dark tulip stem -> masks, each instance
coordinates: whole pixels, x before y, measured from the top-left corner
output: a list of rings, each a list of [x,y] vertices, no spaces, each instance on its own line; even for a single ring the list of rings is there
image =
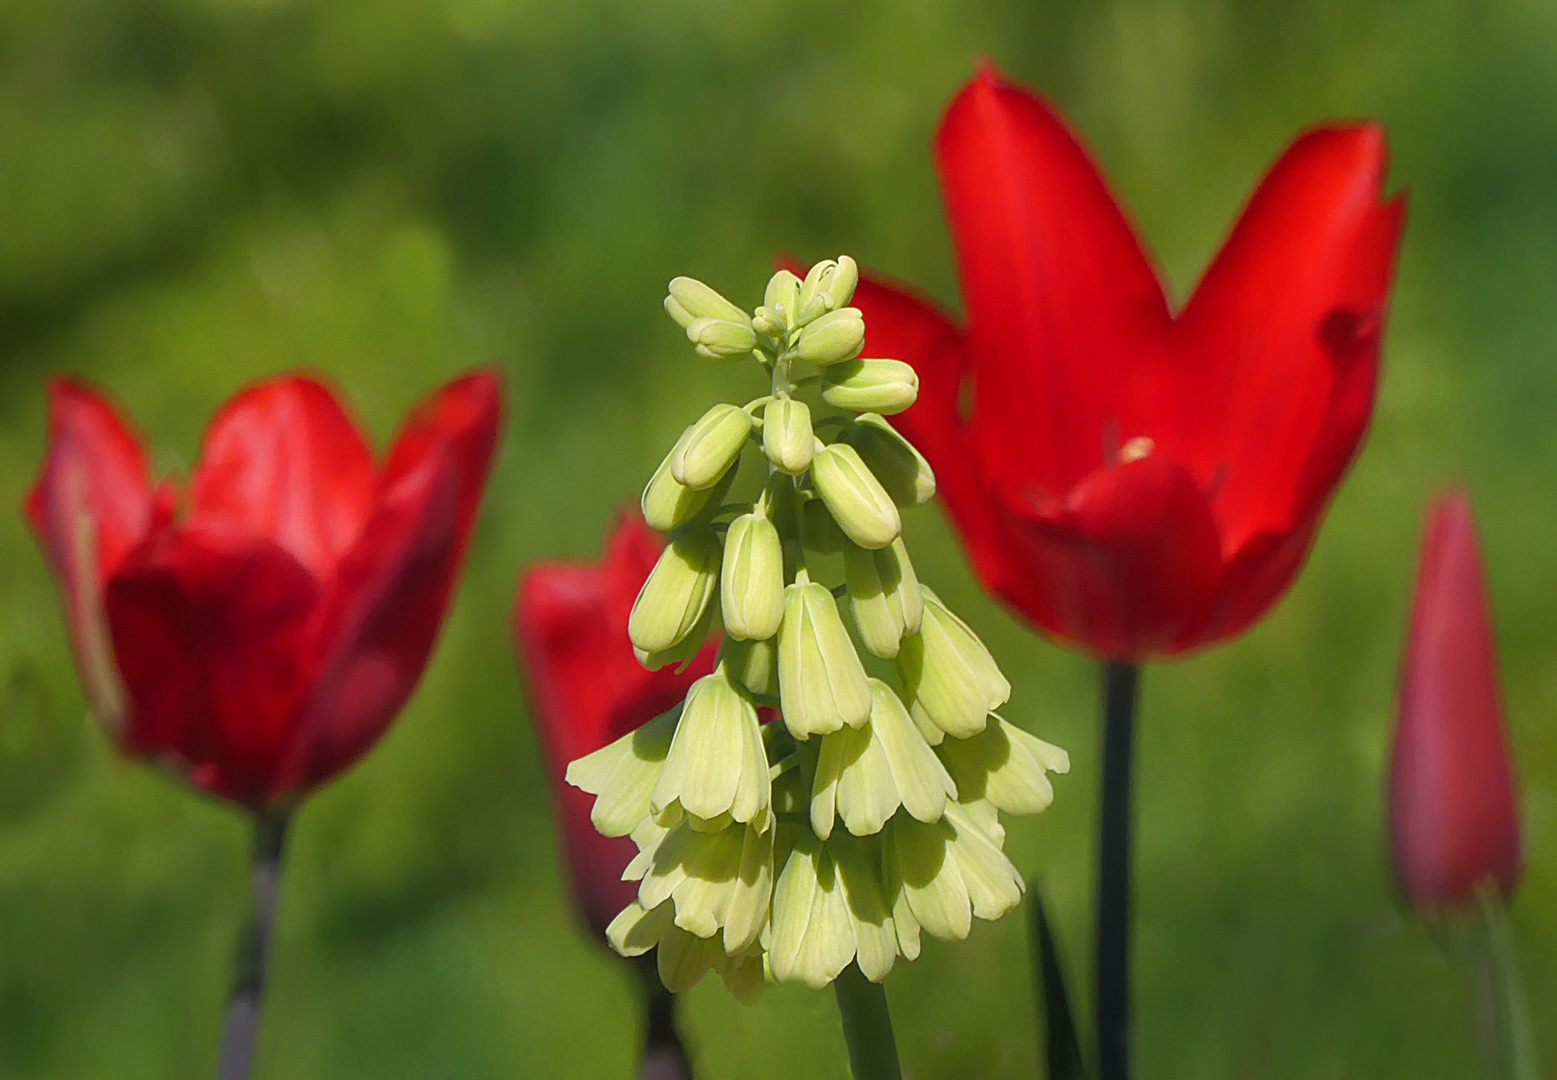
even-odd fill
[[[850,963],[833,983],[854,1080],[903,1080],[884,986],[868,980],[857,965]]]
[[[1129,1080],[1129,960],[1131,876],[1131,791],[1133,736],[1139,667],[1131,663],[1111,661],[1105,663],[1100,844],[1096,940],[1096,1010],[1097,1064],[1099,1080]]]
[[[280,881],[280,864],[289,822],[287,813],[262,813],[256,814],[253,859],[251,871],[251,903],[247,926],[240,941],[217,1073],[217,1080],[247,1080],[251,1076],[258,1032]]]
[[[676,1023],[675,1009],[676,997],[663,987],[652,968],[645,977],[647,996],[645,1015],[646,1025],[644,1048],[639,1071],[639,1080],[692,1080],[692,1069]]]

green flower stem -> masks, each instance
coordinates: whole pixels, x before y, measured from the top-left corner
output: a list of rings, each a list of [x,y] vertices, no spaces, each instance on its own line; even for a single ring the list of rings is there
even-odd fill
[[[903,1080],[884,987],[869,981],[855,964],[850,963],[835,980],[834,987],[854,1080]]]
[[[218,1080],[246,1080],[251,1075],[261,1015],[270,947],[280,883],[280,862],[290,818],[286,813],[262,813],[256,814],[251,881],[252,896],[249,921],[240,944],[217,1072]]]
[[[1499,1080],[1540,1080],[1542,1073],[1536,1048],[1534,1029],[1524,994],[1504,901],[1496,891],[1489,889],[1481,893],[1481,911],[1485,933],[1486,956],[1490,978],[1493,1018],[1496,1042],[1496,1074]]]
[[[1104,667],[1104,706],[1099,881],[1097,904],[1095,1009],[1098,1080],[1129,1080],[1129,963],[1131,871],[1131,782],[1134,721],[1139,668],[1131,663],[1109,661]]]

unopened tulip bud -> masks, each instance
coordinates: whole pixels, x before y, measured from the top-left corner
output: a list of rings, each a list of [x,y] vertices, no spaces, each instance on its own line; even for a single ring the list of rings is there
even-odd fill
[[[796,316],[791,319],[791,328],[795,329],[814,320],[828,312],[826,287],[837,265],[834,260],[821,260],[810,267],[798,290]]]
[[[837,408],[893,415],[908,408],[916,401],[919,384],[918,376],[910,365],[897,360],[860,358],[827,368],[822,398]]]
[[[896,505],[853,447],[844,443],[835,443],[815,452],[811,469],[811,475],[817,491],[834,519],[848,538],[861,547],[874,549],[886,546],[901,534],[901,520]]]
[[[932,469],[923,456],[882,417],[873,413],[865,413],[855,418],[855,423],[845,437],[897,505],[908,508],[924,504],[935,496],[936,484]]]
[[[685,641],[704,616],[719,580],[721,545],[711,529],[699,528],[673,538],[664,550],[637,597],[629,616],[628,632],[634,647],[646,654],[660,653]]]
[[[887,659],[897,656],[902,638],[920,631],[923,608],[921,589],[904,545],[900,538],[885,548],[869,550],[850,544],[844,550],[845,579],[850,601],[851,612],[862,641],[874,655]]]
[[[675,804],[698,823],[716,824],[726,819],[750,824],[762,831],[768,827],[770,796],[769,765],[754,704],[730,682],[723,669],[696,681],[688,692],[681,718],[648,802],[652,815],[663,818]]]
[[[775,398],[764,408],[763,429],[763,449],[770,462],[777,468],[791,475],[800,475],[810,466],[816,441],[811,423],[809,407],[803,402],[790,398]]]
[[[766,288],[763,307],[783,320],[786,329],[798,328],[799,299],[802,286],[801,280],[789,270],[780,270],[771,277]]]
[[[750,354],[756,345],[756,334],[749,320],[743,315],[741,321],[707,318],[695,319],[686,329],[688,339],[694,344],[697,353],[707,359],[718,360],[736,359]]]
[[[786,588],[785,609],[778,635],[781,710],[788,730],[798,739],[864,723],[871,711],[871,698],[864,669],[843,624],[831,593],[823,586],[802,579]]]
[[[670,282],[665,304],[666,312],[685,330],[696,320],[706,318],[742,323],[747,320],[746,313],[703,282],[687,277],[677,277]]]
[[[834,364],[857,357],[863,346],[865,326],[862,314],[858,308],[847,307],[820,316],[807,324],[801,332],[795,346],[795,356],[804,362],[820,366]]]
[[[819,554],[830,555],[842,552],[849,542],[820,498],[811,498],[804,502],[801,509],[801,539],[804,547]]]
[[[718,481],[738,458],[753,427],[751,415],[735,405],[722,403],[714,406],[686,430],[670,456],[670,469],[672,478],[693,489],[709,488]]]
[[[767,639],[777,634],[784,607],[784,572],[782,547],[778,531],[765,514],[753,512],[739,516],[732,522],[726,535],[721,577],[722,614],[726,633],[736,639]]]
[[[776,697],[778,693],[778,648],[776,636],[763,639],[748,639],[741,642],[727,637],[721,653],[725,667],[731,678],[757,697],[766,698]]]
[[[967,738],[984,730],[989,712],[1008,701],[1011,687],[980,640],[968,626],[943,606],[929,589],[921,589],[925,601],[920,633],[904,639],[896,662],[905,688],[933,723],[955,738]]]

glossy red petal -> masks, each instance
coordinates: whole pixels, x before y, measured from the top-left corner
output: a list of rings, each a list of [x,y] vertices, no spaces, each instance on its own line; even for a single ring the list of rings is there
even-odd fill
[[[1387,165],[1387,148],[1381,128],[1368,126],[1321,128],[1299,137],[1266,175],[1175,326],[1183,378],[1190,387],[1182,414],[1164,417],[1164,436],[1198,476],[1220,476],[1216,510],[1229,554],[1262,530],[1285,527],[1294,514],[1301,478],[1349,360],[1338,360],[1333,338],[1347,319],[1359,318],[1377,338],[1398,228],[1381,228],[1380,193]]]
[[[574,891],[587,921],[599,934],[636,893],[636,883],[623,883],[620,876],[637,849],[630,840],[601,838],[589,819],[593,799],[564,783],[567,764],[612,742],[677,704],[694,680],[712,671],[715,647],[712,641],[680,675],[673,666],[649,673],[636,660],[626,631],[631,606],[657,557],[662,544],[636,514],[622,516],[608,538],[606,554],[600,564],[544,563],[531,567],[519,578],[514,615],[515,645],[528,683],[532,720],[546,755]]]
[[[1429,515],[1401,675],[1399,709],[1390,773],[1389,812],[1392,850],[1399,886],[1411,905],[1430,908],[1473,903],[1477,887],[1492,882],[1506,894],[1514,888],[1521,870],[1520,829],[1512,765],[1503,724],[1501,694],[1492,617],[1472,511],[1463,491],[1439,499]]]
[[[1121,385],[1135,364],[1158,362],[1143,344],[1163,334],[1170,320],[1160,285],[1131,228],[1083,147],[1042,100],[986,68],[956,95],[941,123],[935,148],[967,312],[967,334],[975,372],[974,433],[985,476],[1013,486],[1036,484],[1047,494],[1060,496],[1111,457],[1110,432],[1129,420],[1119,417]]]
[[[1076,488],[1063,503],[1038,496],[1025,505],[1009,505],[1012,534],[1024,547],[1025,561],[1043,591],[1049,629],[1111,659],[1133,660],[1173,650],[1180,642],[1197,635],[1211,614],[1222,570],[1219,536],[1204,493],[1189,472],[1164,458],[1155,455],[1097,471]]]
[[[450,383],[409,417],[380,477],[374,511],[356,544],[341,559],[334,579],[328,583],[309,633],[311,654],[317,658],[317,678],[272,797],[280,798],[320,784],[354,761],[374,743],[415,688],[441,625],[498,441],[502,413],[500,380],[495,372],[484,371]]]
[[[142,444],[106,401],[91,388],[72,380],[58,379],[51,384],[48,438],[44,461],[26,502],[25,513],[59,581],[71,643],[85,691],[95,714],[108,725],[117,726],[123,702],[102,615],[102,584],[149,531],[153,515],[153,498]]]
[[[208,791],[254,806],[263,802],[292,731],[306,679],[305,631],[319,593],[317,581],[293,556],[267,540],[206,529],[165,529],[125,559],[107,587],[105,604],[114,650],[130,703],[123,739],[130,749],[171,763]]]
[[[372,509],[374,470],[370,447],[333,392],[311,378],[289,376],[254,384],[241,391],[216,414],[206,433],[200,461],[192,479],[190,522],[273,540],[323,580],[331,576],[338,561],[357,539]]]

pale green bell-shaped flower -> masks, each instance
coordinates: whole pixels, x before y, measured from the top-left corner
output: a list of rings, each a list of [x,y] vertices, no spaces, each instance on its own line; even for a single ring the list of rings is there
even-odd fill
[[[897,360],[857,358],[825,369],[822,398],[837,408],[880,414],[894,414],[905,410],[916,402],[919,386],[918,376],[910,365]]]
[[[769,461],[779,470],[790,475],[800,475],[810,466],[816,441],[811,422],[810,409],[804,402],[790,398],[776,398],[765,405],[763,423],[763,449]]]
[[[956,799],[958,790],[943,764],[913,725],[907,711],[891,687],[880,680],[869,679],[873,708],[869,722],[858,729],[845,728],[823,736],[813,782],[809,817],[814,833],[825,839],[832,835],[835,814],[855,836],[875,835],[900,807],[920,821],[934,822],[943,815],[948,799]]]
[[[712,487],[735,462],[754,426],[750,414],[737,406],[722,403],[712,407],[697,421],[686,429],[670,456],[671,475],[677,481],[693,489]]]
[[[885,659],[895,657],[905,636],[918,633],[922,625],[923,603],[921,590],[903,541],[899,537],[887,547],[869,550],[850,545],[844,550],[845,580],[850,602],[850,611],[862,641],[870,652]]]
[[[795,357],[804,362],[819,366],[831,365],[855,358],[863,348],[865,328],[862,314],[857,308],[846,307],[822,315],[807,323],[798,335],[794,349]]]
[[[763,639],[736,640],[728,637],[721,648],[721,657],[730,677],[757,697],[772,698],[778,695],[778,645],[776,636]]]
[[[628,633],[634,647],[647,655],[670,649],[685,640],[702,619],[718,583],[722,550],[718,538],[710,529],[696,528],[674,536],[661,554],[640,592],[629,615]]]
[[[650,796],[649,812],[660,819],[678,809],[689,817],[694,828],[716,829],[733,820],[765,831],[771,823],[769,767],[757,712],[751,700],[731,683],[723,667],[696,681],[688,691],[683,712]]]
[[[901,534],[901,519],[896,505],[853,447],[844,443],[835,443],[815,451],[810,473],[817,491],[834,519],[847,537],[860,547],[873,549],[887,546]]]
[[[831,982],[855,956],[857,946],[846,896],[832,860],[819,839],[804,830],[797,830],[794,842],[775,885],[768,962],[776,981],[795,981],[817,990]]]
[[[895,930],[880,869],[880,844],[876,838],[859,838],[840,832],[825,843],[826,850],[833,860],[836,876],[842,887],[853,931],[855,946],[855,960],[861,971],[871,982],[882,982],[895,964],[899,953]]]
[[[988,714],[1008,700],[1011,687],[983,644],[968,626],[944,607],[931,590],[923,587],[924,611],[920,633],[903,639],[896,665],[905,690],[934,724],[953,737],[967,738],[984,730]]]
[[[986,801],[996,810],[1019,815],[1037,814],[1046,809],[1052,801],[1054,791],[1046,773],[1066,774],[1070,767],[1069,755],[1062,749],[1040,739],[993,714],[984,730],[968,739],[946,739],[938,749],[940,758],[956,782],[963,802]]]
[[[869,716],[873,703],[862,664],[845,629],[830,591],[803,576],[787,587],[784,613],[778,635],[781,709],[787,728],[798,739],[863,724]]]
[[[773,829],[760,831],[749,826],[733,826],[711,833],[698,830],[684,821],[654,839],[653,845],[639,854],[646,857],[637,901],[650,910],[669,899],[674,904],[674,924],[702,938],[720,934],[725,952],[738,955],[756,942],[768,918],[772,891]],[[634,870],[640,869],[640,860],[634,860]]]
[[[670,283],[664,305],[668,314],[684,329],[697,319],[708,318],[738,323],[746,321],[746,313],[709,286],[699,280],[684,276],[673,279]]]
[[[1024,886],[1018,873],[991,838],[955,803],[949,803],[941,820],[928,825],[903,814],[895,817],[883,832],[883,845],[891,854],[884,862],[890,886],[899,890],[892,909],[901,944],[905,937],[913,939],[913,950],[905,949],[905,955],[917,954],[917,927],[943,941],[965,940],[974,915],[984,919],[996,919],[1019,904]]]
[[[650,814],[649,803],[650,795],[669,748],[683,708],[679,704],[674,708],[606,746],[569,764],[565,776],[566,782],[596,797],[591,813],[591,820],[602,835],[612,837],[627,836]]]
[[[923,456],[882,417],[873,413],[865,413],[855,418],[854,426],[844,436],[898,506],[908,508],[922,505],[934,497],[936,484],[932,469]]]
[[[704,318],[696,319],[686,327],[687,338],[695,345],[695,352],[706,359],[721,361],[739,359],[749,355],[756,346],[756,332],[743,312],[739,321],[714,318]]]
[[[645,520],[651,528],[666,532],[678,527],[693,517],[709,502],[713,489],[695,490],[675,479],[670,470],[675,449],[664,460],[652,476],[642,495],[640,504]]]
[[[677,993],[692,989],[709,971],[719,972],[732,993],[742,1000],[750,1000],[758,988],[753,983],[751,967],[754,958],[746,955],[732,957],[726,953],[719,938],[701,938],[675,925],[673,904],[668,900],[653,909],[646,909],[634,900],[607,927],[607,940],[621,956],[637,957],[657,948],[657,971],[667,990]],[[757,977],[760,984],[760,959],[757,963]]]
[[[800,533],[803,547],[818,554],[831,555],[843,551],[848,541],[821,499],[817,497],[805,499],[800,508]]]
[[[720,590],[724,626],[727,634],[736,639],[767,639],[777,634],[784,610],[784,570],[782,548],[777,529],[764,513],[752,512],[735,517],[726,534],[722,565]]]

